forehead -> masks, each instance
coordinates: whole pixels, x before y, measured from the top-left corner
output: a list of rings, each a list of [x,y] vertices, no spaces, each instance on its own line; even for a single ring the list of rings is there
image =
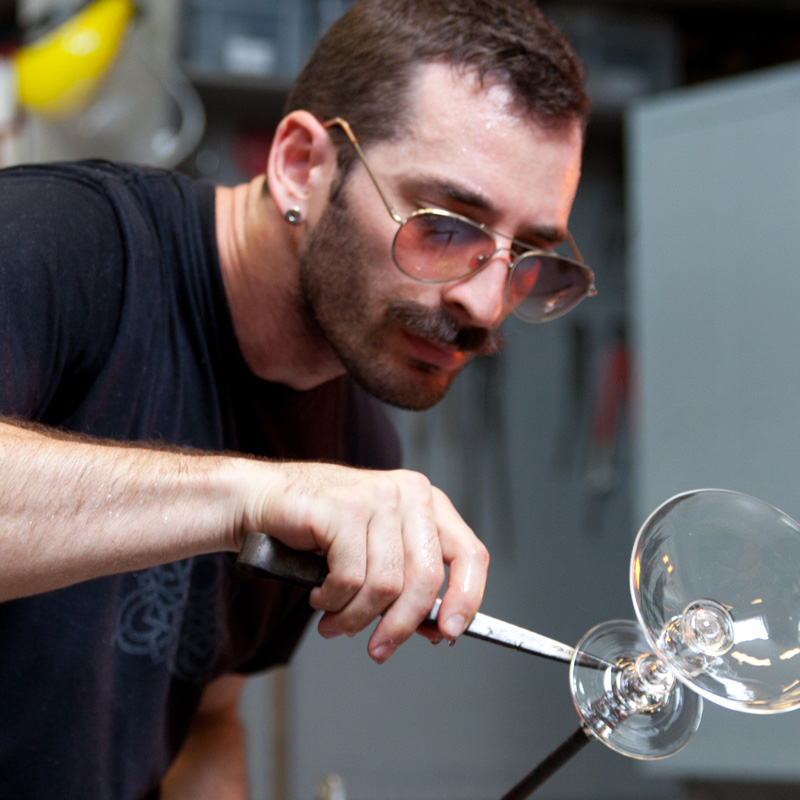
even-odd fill
[[[430,63],[419,66],[407,112],[406,133],[401,140],[375,145],[375,153],[401,170],[443,182],[455,182],[467,192],[483,197],[504,216],[516,208],[518,215],[534,218],[537,223],[565,227],[579,179],[582,136],[578,123],[551,130],[520,114],[507,87],[487,81],[482,87],[474,72],[458,70],[444,64]]]

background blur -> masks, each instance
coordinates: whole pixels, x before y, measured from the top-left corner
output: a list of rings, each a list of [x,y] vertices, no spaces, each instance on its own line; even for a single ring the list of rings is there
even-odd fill
[[[800,287],[800,61],[800,3],[789,0],[561,0],[541,4],[564,27],[587,65],[594,110],[571,228],[601,292],[565,318],[541,327],[509,322],[507,352],[470,368],[439,407],[423,414],[393,412],[404,439],[407,466],[423,470],[447,492],[493,553],[484,611],[572,644],[599,621],[634,618],[628,587],[628,561],[637,528],[654,507],[679,491],[708,486],[745,490],[800,518],[796,484],[800,475],[800,370],[794,348]],[[100,156],[171,166],[214,181],[233,184],[261,170],[287,87],[322,31],[350,4],[344,0],[141,0],[131,20],[124,0],[103,12],[114,46],[85,73],[59,64],[57,46],[34,63],[17,60],[22,52],[88,8],[65,0],[0,0],[0,162]],[[311,629],[290,668],[254,680],[241,707],[249,729],[253,800],[490,800],[503,794],[577,727],[565,666],[466,639],[453,648],[414,641],[379,668],[366,657],[367,636],[326,643]],[[544,800],[778,798],[798,796],[800,713],[759,718],[707,706],[699,734],[681,754],[657,763],[633,762],[594,742],[536,794]],[[90,49],[96,28],[75,40]]]

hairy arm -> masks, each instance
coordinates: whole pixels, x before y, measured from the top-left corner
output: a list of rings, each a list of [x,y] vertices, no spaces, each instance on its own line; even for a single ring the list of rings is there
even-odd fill
[[[238,699],[246,680],[243,676],[227,675],[208,685],[205,690],[200,707],[191,727],[188,738],[162,784],[161,797],[165,800],[244,800],[248,797],[245,757],[244,736],[237,709]]]
[[[325,583],[311,592],[311,605],[325,612],[318,628],[324,637],[357,633],[381,617],[367,648],[374,661],[383,662],[420,626],[445,581],[445,566],[449,566],[448,585],[439,614],[439,634],[452,640],[460,635],[481,604],[489,553],[442,493],[418,472],[362,470],[328,463],[283,462],[92,441],[45,429],[0,421],[0,601],[42,592],[96,577],[148,567],[207,552],[238,551],[247,531],[267,532],[292,547],[326,555],[330,571]]]
[[[102,443],[41,428],[0,422],[0,601],[50,590],[95,577],[152,566],[203,552],[237,549],[233,525],[236,515],[235,460],[212,456],[191,456],[180,452]]]

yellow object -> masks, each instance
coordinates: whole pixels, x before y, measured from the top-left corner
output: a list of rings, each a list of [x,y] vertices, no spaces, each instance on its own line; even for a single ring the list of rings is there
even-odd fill
[[[29,45],[21,47],[14,56],[18,77],[18,98],[22,106],[35,112],[54,117],[67,116],[79,110],[89,99],[111,64],[119,48],[128,24],[136,10],[131,0],[95,0],[80,12],[49,33]]]

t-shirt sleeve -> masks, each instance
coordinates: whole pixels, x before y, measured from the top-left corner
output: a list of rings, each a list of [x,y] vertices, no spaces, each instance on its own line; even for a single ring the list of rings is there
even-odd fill
[[[0,414],[45,421],[50,404],[69,405],[72,395],[79,396],[97,359],[103,356],[119,317],[121,274],[124,269],[124,247],[116,214],[103,193],[91,185],[43,170],[19,168],[0,172]]]

